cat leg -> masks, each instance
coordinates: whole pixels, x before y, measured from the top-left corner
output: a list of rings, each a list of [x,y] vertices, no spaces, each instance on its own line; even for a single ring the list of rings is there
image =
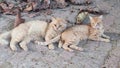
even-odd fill
[[[107,39],[100,37],[91,37],[88,39],[99,41],[110,42],[110,41],[111,40]]]
[[[77,49],[75,50],[83,51],[83,48],[79,47],[75,45],[70,45],[70,48]]]
[[[11,38],[10,45],[11,50],[16,51],[17,51],[17,46],[16,48],[17,40],[16,42],[13,38],[12,40]]]
[[[61,48],[63,44],[61,40],[60,39],[58,46],[60,48]]]
[[[100,36],[99,41],[107,42],[111,42],[110,41],[109,39],[101,38]]]
[[[25,51],[28,51],[28,49],[27,45],[31,40],[33,38],[27,37],[20,43],[20,47]]]
[[[72,52],[73,50],[67,46],[69,46],[69,43],[64,43],[62,47],[66,50]]]
[[[104,34],[102,34],[102,38],[103,37],[107,39],[110,39],[110,37]]]
[[[51,42],[48,46],[49,49],[54,49],[55,48],[53,44]],[[45,39],[45,41],[50,41],[52,39],[51,36],[46,36]]]
[[[78,39],[74,40],[73,43],[68,47],[81,51],[83,51],[83,48],[76,46],[78,45],[80,40]]]

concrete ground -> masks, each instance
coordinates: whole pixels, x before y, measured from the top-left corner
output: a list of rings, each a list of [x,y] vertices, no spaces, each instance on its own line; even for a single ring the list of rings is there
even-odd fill
[[[69,52],[59,48],[56,46],[55,50],[50,50],[46,47],[48,46],[42,46],[31,43],[28,44],[29,49],[30,50],[26,52],[21,49],[20,49],[16,52],[11,51],[8,45],[0,45],[0,68],[120,68],[120,28],[120,1],[118,0],[96,0],[96,2],[92,5],[90,5],[91,7],[94,6],[101,9],[107,10],[109,13],[108,15],[104,15],[104,19],[103,20],[106,34],[110,36],[111,38],[111,42],[109,43],[92,41],[88,40],[89,41],[81,41],[79,45],[78,46],[82,47],[86,50],[82,52],[79,51]],[[47,15],[43,13],[40,14],[40,16],[34,17],[32,18],[28,17],[28,14],[24,13],[21,15],[27,20],[25,21],[36,20],[43,20],[50,19],[51,16],[60,17],[61,17],[68,20],[73,23],[75,22],[75,18],[79,11],[79,10],[77,9],[86,7],[88,6],[69,5],[71,6],[64,8],[66,9],[56,9],[52,10],[52,14],[51,15]],[[1,15],[0,18],[0,33],[10,30],[13,28],[13,24],[15,17],[16,16],[6,15]]]

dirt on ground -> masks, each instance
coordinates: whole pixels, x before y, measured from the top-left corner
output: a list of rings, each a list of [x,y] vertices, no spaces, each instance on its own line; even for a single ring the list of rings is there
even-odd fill
[[[89,7],[93,7],[98,8],[104,10],[105,10],[110,13],[106,15],[104,15],[103,22],[105,29],[105,33],[111,37],[111,42],[109,43],[92,41],[88,40],[89,41],[81,41],[78,46],[83,47],[85,50],[81,52],[79,51],[70,52],[66,51],[63,49],[58,48],[56,44],[56,48],[54,50],[50,50],[46,47],[48,46],[42,46],[32,43],[32,42],[28,44],[29,50],[28,52],[24,51],[18,47],[20,49],[16,52],[13,52],[9,47],[9,45],[0,45],[0,68],[120,68],[120,28],[120,0],[94,0],[93,3],[94,4],[89,5]],[[37,20],[47,20],[51,19],[51,16],[64,18],[65,19],[69,21],[71,23],[75,23],[76,21],[76,17],[78,13],[80,8],[84,8],[88,7],[88,6],[76,5],[72,5],[72,4],[67,7],[63,9],[53,9],[50,11],[53,13],[49,15],[44,12],[41,12],[40,15],[34,17],[30,17],[30,14],[26,13],[22,13],[22,19],[23,17],[26,21]],[[13,25],[15,18],[15,16],[11,15],[5,15],[1,14],[0,17],[0,33],[13,29]]]

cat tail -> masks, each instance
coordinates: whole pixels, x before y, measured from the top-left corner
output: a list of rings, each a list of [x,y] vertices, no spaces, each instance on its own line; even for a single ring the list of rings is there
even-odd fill
[[[36,41],[35,43],[39,44],[40,45],[48,45],[52,43],[56,42],[60,40],[60,35],[57,36],[49,41],[41,42]]]
[[[9,43],[9,41],[8,41],[11,37],[11,31],[10,31],[0,34],[0,44],[3,45],[8,45]]]

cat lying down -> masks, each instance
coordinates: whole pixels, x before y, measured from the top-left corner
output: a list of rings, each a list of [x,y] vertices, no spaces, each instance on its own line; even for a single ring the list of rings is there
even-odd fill
[[[18,42],[20,46],[23,50],[27,51],[28,49],[26,45],[31,41],[35,41],[41,39],[41,38],[45,38],[45,41],[48,41],[58,36],[66,29],[67,25],[67,21],[63,20],[65,19],[57,18],[52,18],[52,22],[50,23],[48,23],[44,21],[34,20],[36,21],[31,21],[24,23],[21,24],[10,31],[0,34],[0,44],[5,45],[5,44],[9,44],[9,42],[10,40],[10,46],[11,50],[16,51],[17,49],[16,45]],[[49,49],[54,49],[54,48],[53,44],[49,44]],[[9,40],[8,39],[8,38],[12,38]]]

